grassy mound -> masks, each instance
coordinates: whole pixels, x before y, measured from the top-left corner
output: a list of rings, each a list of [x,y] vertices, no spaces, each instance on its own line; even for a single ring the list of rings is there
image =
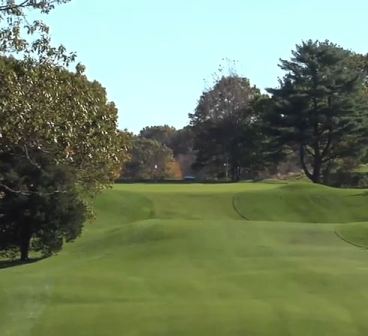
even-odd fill
[[[287,184],[273,190],[245,191],[234,196],[234,207],[242,217],[251,220],[276,221],[299,222],[326,223],[353,222],[368,221],[368,213],[367,209],[368,197],[368,193],[360,191],[336,189],[310,184]]]
[[[165,336],[180,335],[203,336],[211,335],[226,336],[253,335],[261,336],[310,335],[359,336],[368,334],[367,310],[365,300],[368,277],[367,252],[344,242],[335,235],[335,225],[325,224],[337,218],[332,209],[323,212],[317,201],[311,201],[322,217],[321,223],[306,222],[317,217],[305,212],[305,218],[295,201],[305,199],[333,197],[336,207],[344,205],[344,209],[335,209],[346,219],[364,218],[361,202],[365,199],[361,192],[340,190],[304,185],[256,184],[201,185],[119,185],[100,196],[96,202],[97,221],[87,225],[82,238],[69,245],[57,256],[33,264],[0,270],[0,336],[62,336],[66,335],[81,336]],[[234,199],[243,207],[244,214],[254,218],[258,221],[246,221],[233,208]],[[355,224],[342,224],[337,227],[342,230],[351,226],[356,228]],[[275,196],[280,195],[289,202],[280,203]],[[272,209],[276,212],[270,220],[266,219]],[[346,198],[352,203],[341,203]],[[365,235],[366,231],[360,230],[360,235]],[[298,223],[290,222],[298,218]]]

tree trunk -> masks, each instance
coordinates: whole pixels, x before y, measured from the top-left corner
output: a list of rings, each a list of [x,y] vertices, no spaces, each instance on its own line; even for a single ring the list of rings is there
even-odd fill
[[[329,180],[331,168],[331,161],[330,159],[327,163],[327,166],[323,173],[323,182],[325,185],[329,185]]]
[[[234,182],[238,182],[240,179],[240,168],[236,163],[231,165],[231,180]]]
[[[21,230],[20,235],[19,247],[20,251],[20,260],[23,261],[28,261],[29,259],[29,254],[31,235],[32,235],[31,232],[30,226],[26,224],[25,223]]]
[[[305,150],[304,145],[300,145],[300,151],[299,149],[300,158],[300,162],[303,170],[307,177],[311,180],[312,180],[312,175],[309,170],[308,171],[307,165],[305,161]]]
[[[321,183],[321,177],[322,161],[321,159],[318,155],[314,158],[312,168],[312,172],[309,171],[307,165],[305,158],[305,150],[304,145],[300,145],[300,162],[303,169],[303,170],[308,178],[314,183]]]
[[[312,181],[315,183],[321,183],[321,170],[322,164],[321,160],[317,158],[314,162],[313,172]]]

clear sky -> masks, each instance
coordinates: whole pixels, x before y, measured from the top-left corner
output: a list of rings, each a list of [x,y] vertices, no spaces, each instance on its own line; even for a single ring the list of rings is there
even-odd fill
[[[367,22],[368,0],[185,0],[73,0],[68,4],[59,7],[45,20],[50,24],[55,43],[61,42],[69,49],[77,52],[79,61],[86,65],[88,76],[101,82],[107,90],[109,98],[115,102],[119,109],[119,128],[137,132],[145,126],[167,124],[180,128],[188,123],[188,114],[194,110],[198,99],[205,86],[204,80],[211,82],[211,77],[224,58],[236,60],[238,73],[249,78],[252,83],[262,89],[277,85],[277,77],[282,75],[277,66],[279,58],[288,58],[296,43],[309,38],[323,40],[327,39],[353,51],[368,53],[368,26]]]

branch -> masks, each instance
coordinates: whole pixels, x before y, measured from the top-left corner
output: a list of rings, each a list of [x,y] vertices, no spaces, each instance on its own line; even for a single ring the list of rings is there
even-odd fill
[[[315,153],[312,152],[311,149],[309,149],[306,145],[304,148],[307,152],[307,153],[313,157],[314,158],[315,157]]]
[[[43,9],[47,6],[52,6],[60,2],[60,0],[39,1],[38,2],[31,0],[25,0],[17,4],[16,3],[12,4],[9,4],[0,6],[0,12],[3,11],[19,10],[22,9],[29,7],[37,8],[42,10]],[[63,1],[66,2],[68,1]]]
[[[330,148],[332,141],[332,131],[330,128],[328,131],[328,139],[326,144],[322,152],[322,157],[324,157],[327,153]]]
[[[32,5],[31,0],[26,0],[18,4],[4,5],[0,6],[0,11],[7,11],[17,9],[28,7]]]
[[[25,153],[25,155],[28,160],[30,164],[41,170],[42,170],[41,166],[31,158],[28,150],[27,145],[25,145],[23,146]]]
[[[68,191],[62,190],[54,190],[56,191],[46,193],[34,191],[27,191],[17,190],[10,187],[2,183],[0,183],[0,187],[5,189],[5,190],[14,194],[22,195],[25,196],[35,195],[42,196],[50,196],[56,194],[65,193]]]
[[[23,191],[17,190],[14,189],[4,184],[0,183],[0,187],[1,187],[10,192],[13,193],[25,195],[29,195],[29,193]]]

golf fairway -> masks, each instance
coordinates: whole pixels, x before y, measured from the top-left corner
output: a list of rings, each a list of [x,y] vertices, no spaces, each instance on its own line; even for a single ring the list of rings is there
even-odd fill
[[[98,197],[95,205],[96,221],[86,224],[81,238],[65,247],[58,255],[31,264],[0,269],[0,336],[7,336],[226,336],[329,336],[368,336],[368,249],[368,192],[363,190],[342,190],[307,184],[238,183],[232,184],[146,185],[142,184],[116,185]]]

